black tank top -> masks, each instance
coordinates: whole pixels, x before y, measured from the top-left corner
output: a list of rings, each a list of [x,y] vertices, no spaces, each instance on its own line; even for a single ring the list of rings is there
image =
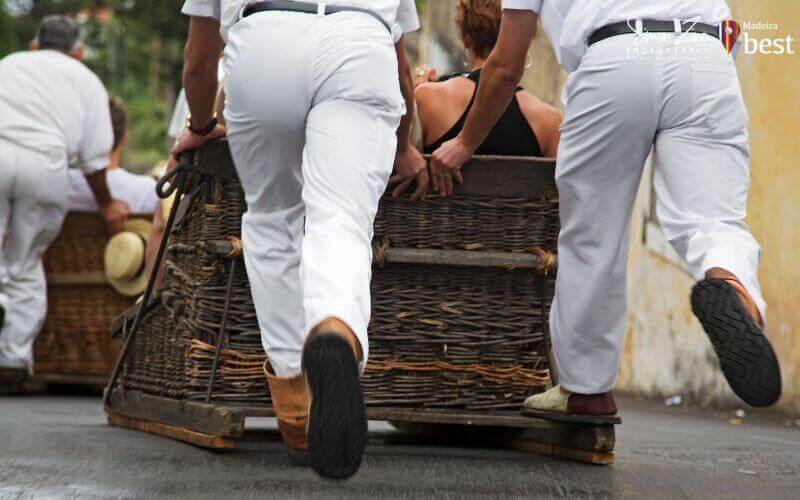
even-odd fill
[[[544,156],[537,138],[529,123],[523,114],[515,96],[485,140],[475,152],[480,155],[521,156]],[[424,147],[424,153],[432,153],[445,142],[454,138],[459,134],[474,103],[480,76],[480,69],[470,73],[454,75],[439,80],[443,81],[454,76],[464,76],[475,83],[475,90],[466,109],[454,126],[441,137],[431,144]],[[523,90],[522,87],[518,87],[517,91]]]

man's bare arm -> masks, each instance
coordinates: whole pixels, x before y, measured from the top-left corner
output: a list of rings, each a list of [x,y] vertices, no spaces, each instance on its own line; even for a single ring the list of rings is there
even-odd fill
[[[216,19],[201,17],[192,17],[190,21],[188,41],[184,53],[185,58],[183,75],[185,91],[191,114],[192,129],[201,130],[209,125],[214,115],[218,84],[218,74],[217,70],[221,53],[224,45],[219,33],[219,23]],[[198,135],[187,129],[179,138],[172,151],[172,156],[177,157],[180,153],[197,149],[207,141],[225,134],[225,129],[220,123],[206,135]]]
[[[447,195],[452,193],[452,176],[461,181],[460,170],[486,138],[504,111],[508,106],[524,73],[524,65],[527,53],[536,30],[537,14],[529,10],[515,10],[505,9],[503,14],[498,41],[482,69],[480,82],[477,90],[475,102],[466,120],[464,128],[456,138],[443,144],[433,155],[431,162],[431,176],[434,187],[440,194]]]
[[[184,87],[191,114],[193,127],[202,128],[210,122],[214,113],[214,106],[218,88],[218,65],[223,45],[219,32],[220,27],[218,21],[212,18],[192,17],[190,20],[188,40],[184,52],[185,61],[183,75]]]
[[[461,134],[465,143],[474,150],[481,145],[509,104],[524,73],[524,62],[536,29],[537,13],[527,10],[504,10],[498,42],[483,67],[474,105],[468,116]]]
[[[411,130],[415,111],[413,79],[411,73],[411,68],[406,51],[403,37],[395,45],[398,61],[398,75],[401,91],[406,104],[406,113],[402,118],[397,132],[398,140],[398,150],[402,150],[411,146]]]
[[[123,230],[129,211],[128,206],[124,203],[113,198],[109,190],[107,182],[106,168],[93,173],[85,175],[89,186],[93,194],[100,213],[105,220],[110,234],[115,234]]]
[[[399,197],[416,179],[416,188],[410,199],[414,201],[426,198],[429,183],[429,179],[424,159],[417,149],[411,143],[411,133],[414,117],[415,108],[413,79],[411,73],[411,67],[408,60],[403,37],[395,45],[398,61],[398,75],[401,91],[406,104],[406,113],[401,119],[397,132],[397,152],[395,162],[395,173],[391,178],[389,183],[397,185],[393,191],[393,197]]]

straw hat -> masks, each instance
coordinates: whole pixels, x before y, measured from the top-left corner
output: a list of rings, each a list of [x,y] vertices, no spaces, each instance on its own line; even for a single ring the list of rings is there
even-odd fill
[[[113,288],[123,295],[133,297],[143,292],[147,282],[147,271],[145,263],[146,247],[146,242],[152,226],[151,222],[143,219],[130,219],[126,223],[123,231],[113,236],[107,243],[104,254],[105,274],[108,281]]]

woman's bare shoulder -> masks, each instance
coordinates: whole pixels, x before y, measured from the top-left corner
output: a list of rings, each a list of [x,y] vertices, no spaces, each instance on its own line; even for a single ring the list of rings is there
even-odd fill
[[[420,122],[423,130],[425,143],[430,144],[440,137],[453,127],[468,105],[475,85],[466,78],[452,78],[441,82],[429,82],[418,85],[415,90],[415,98]]]
[[[474,85],[465,78],[454,78],[441,82],[430,82],[421,84],[416,87],[414,95],[420,115],[420,119],[424,121],[428,120],[448,122],[454,122],[452,115],[457,118],[469,103]]]
[[[557,153],[558,145],[560,138],[559,128],[563,120],[561,112],[555,107],[544,102],[528,92],[522,91],[517,93],[517,98],[522,112],[528,122],[531,126],[538,140],[544,156],[551,157],[555,157]]]
[[[561,112],[555,107],[543,101],[527,91],[522,91],[517,93],[518,101],[523,114],[531,121],[535,122],[540,121],[544,121],[548,123],[553,123],[560,124],[563,119]]]
[[[415,98],[419,101],[420,99],[425,100],[438,100],[449,97],[455,97],[465,92],[469,92],[471,83],[466,78],[452,78],[441,82],[428,82],[418,85],[415,89]]]

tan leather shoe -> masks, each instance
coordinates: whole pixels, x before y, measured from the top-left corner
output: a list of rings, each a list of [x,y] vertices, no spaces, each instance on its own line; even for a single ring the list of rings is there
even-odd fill
[[[759,328],[763,328],[763,319],[754,301],[738,278],[727,270],[720,268],[713,268],[705,273],[706,278],[714,278],[724,280],[735,291],[747,313],[753,320]]]
[[[309,393],[305,378],[302,374],[293,377],[283,378],[275,376],[268,360],[264,366],[270,390],[271,398],[281,434],[286,445],[295,452],[306,454],[308,450],[307,439],[307,430],[309,406]]]
[[[330,318],[321,322],[313,328],[304,345],[302,364],[311,395],[311,402],[308,425],[308,443],[312,468],[323,477],[338,479],[348,478],[357,472],[360,466],[366,444],[367,434],[366,410],[360,381],[359,360],[362,356],[360,344],[354,333],[345,323],[336,318]]]
[[[569,392],[560,385],[557,385],[543,393],[530,396],[524,401],[522,411],[524,415],[558,421],[599,425],[620,424],[620,419],[617,415],[617,409],[611,392],[591,395],[582,395]]]
[[[322,321],[312,329],[306,343],[314,336],[321,333],[327,333],[336,335],[342,338],[352,349],[357,360],[360,362],[363,356],[360,343],[355,335],[346,323],[337,318],[331,317]]]
[[[691,299],[693,313],[697,316],[710,340],[720,363],[720,367],[733,392],[747,404],[758,407],[768,406],[777,402],[781,395],[782,385],[779,363],[767,337],[763,333],[763,320],[753,300],[735,275],[724,269],[714,268],[708,271],[705,278],[696,283],[692,290]]]

